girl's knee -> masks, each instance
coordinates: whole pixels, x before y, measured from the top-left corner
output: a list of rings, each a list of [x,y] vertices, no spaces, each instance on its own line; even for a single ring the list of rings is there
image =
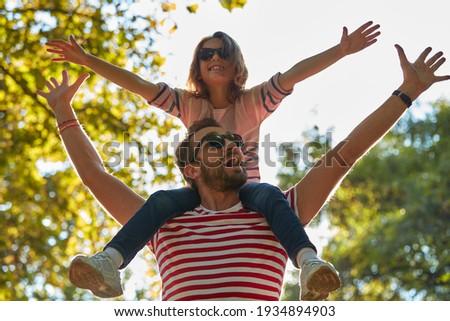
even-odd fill
[[[264,203],[268,201],[276,199],[280,197],[284,197],[283,192],[276,186],[271,184],[265,183],[247,183],[241,188],[240,193],[240,199],[246,201],[250,200],[253,202],[260,202]]]

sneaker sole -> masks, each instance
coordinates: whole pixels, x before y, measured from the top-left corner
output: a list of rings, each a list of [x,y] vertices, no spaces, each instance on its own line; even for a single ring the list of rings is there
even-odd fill
[[[87,258],[82,256],[76,256],[72,261],[69,268],[69,279],[73,285],[83,289],[87,289],[91,291],[95,295],[102,298],[108,298],[120,296],[124,293],[115,289],[105,283],[103,275],[96,269],[87,262]]]
[[[330,267],[326,266],[322,266],[312,273],[311,277],[307,280],[306,285],[309,291],[305,294],[305,298],[301,298],[306,300],[310,296],[311,292],[316,292],[316,295],[312,294],[314,297],[319,293],[325,295],[325,299],[328,293],[340,288],[341,282],[335,270]]]

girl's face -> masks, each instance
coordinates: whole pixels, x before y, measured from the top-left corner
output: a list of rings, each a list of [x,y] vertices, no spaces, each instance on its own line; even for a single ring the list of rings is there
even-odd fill
[[[230,82],[234,81],[235,74],[234,65],[230,60],[230,58],[221,58],[216,50],[208,59],[200,59],[200,72],[201,78],[205,84],[209,87],[214,86],[229,86]],[[221,39],[213,38],[203,43],[202,49],[218,49],[222,48],[223,44]]]

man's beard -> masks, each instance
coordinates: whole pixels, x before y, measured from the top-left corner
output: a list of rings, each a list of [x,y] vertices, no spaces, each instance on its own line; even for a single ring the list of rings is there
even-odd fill
[[[224,166],[213,168],[209,168],[202,163],[201,162],[201,167],[204,184],[208,186],[208,187],[220,192],[237,191],[246,183],[247,179],[247,172],[245,166],[242,167],[242,170],[237,173],[227,174]]]

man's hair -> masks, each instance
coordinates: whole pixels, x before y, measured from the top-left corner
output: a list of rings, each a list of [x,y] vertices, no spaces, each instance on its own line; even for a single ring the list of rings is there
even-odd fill
[[[244,90],[248,75],[248,71],[240,48],[236,41],[224,32],[218,31],[211,36],[203,38],[195,48],[187,83],[188,88],[195,96],[208,99],[209,95],[206,84],[204,82],[201,78],[200,67],[200,61],[198,57],[199,50],[203,48],[203,44],[207,41],[216,38],[222,40],[223,48],[227,53],[235,71],[235,79],[230,85],[230,95],[229,99],[233,102],[241,95]]]
[[[188,128],[188,131],[184,139],[177,147],[175,153],[176,163],[184,177],[187,182],[191,184],[192,187],[196,187],[194,182],[189,178],[185,176],[184,172],[184,168],[189,164],[195,159],[195,148],[198,142],[193,141],[192,138],[194,134],[204,128],[211,127],[222,127],[215,119],[211,118],[205,118],[195,122]]]

